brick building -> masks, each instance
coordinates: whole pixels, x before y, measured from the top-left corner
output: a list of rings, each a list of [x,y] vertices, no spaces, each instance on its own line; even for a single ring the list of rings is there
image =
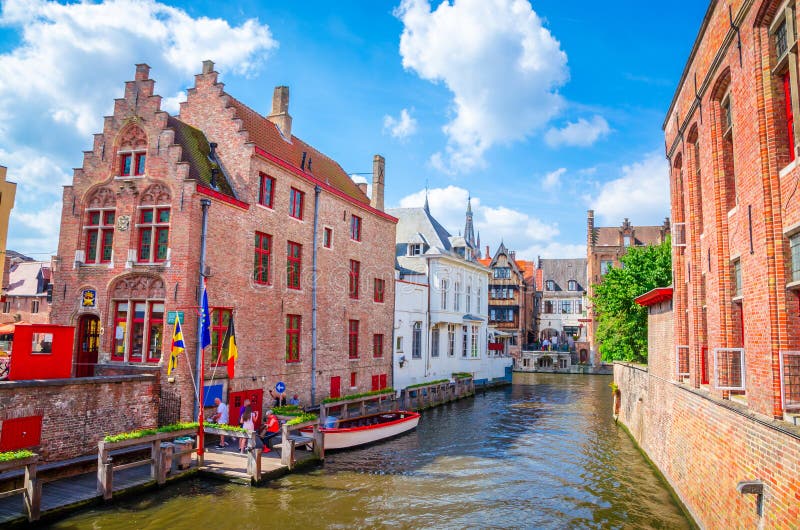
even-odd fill
[[[6,180],[7,174],[7,167],[0,165],[0,256],[4,256],[6,249],[7,238],[10,214],[15,202],[16,187],[16,183],[12,182]],[[0,278],[4,277],[6,264],[4,259],[0,259]]]
[[[591,304],[591,299],[594,294],[593,285],[601,283],[604,276],[610,267],[619,267],[621,263],[620,259],[624,256],[629,246],[644,246],[662,244],[670,234],[670,220],[666,218],[661,226],[639,226],[631,224],[628,218],[625,218],[621,225],[616,227],[601,227],[595,225],[594,210],[589,210],[587,214],[587,283],[588,316],[585,323],[588,327],[588,339],[592,365],[599,365],[601,361],[595,338],[597,325],[596,316],[593,312]]]
[[[670,168],[674,290],[670,310],[650,308],[651,322],[648,371],[615,365],[615,376],[621,389],[621,420],[625,422],[703,528],[795,528],[800,520],[800,429],[796,424],[800,406],[800,205],[796,195],[800,170],[797,165],[799,127],[794,120],[800,110],[797,48],[798,6],[795,0],[711,1],[663,125]],[[752,481],[762,489],[763,497],[738,493],[741,481]]]
[[[394,240],[396,219],[383,212],[384,160],[375,155],[372,199],[350,179],[338,164],[292,134],[288,87],[277,87],[266,117],[226,93],[211,62],[206,60],[177,116],[162,112],[147,65],[137,65],[135,79],[126,83],[123,97],[118,99],[69,186],[65,187],[52,312],[52,323],[77,325],[75,374],[141,372],[165,372],[174,318],[182,318],[188,354],[180,357],[171,390],[181,396],[181,416],[189,417],[195,392],[190,371],[195,365],[200,285],[200,261],[203,203],[207,204],[207,247],[204,272],[211,310],[212,346],[206,352],[205,383],[237,403],[244,396],[260,398],[280,380],[306,404],[339,393],[347,380],[360,391],[369,390],[373,377],[391,376],[391,339],[393,315]],[[235,378],[229,381],[223,365],[228,355],[222,341],[231,315],[235,318],[238,353]],[[373,350],[378,336],[385,336],[386,352]]]
[[[489,285],[489,323],[496,340],[503,343],[503,352],[518,358],[523,348],[536,340],[534,309],[534,296],[535,286],[533,262],[516,259],[516,252],[508,250],[502,242],[492,258],[487,245],[485,257],[477,261],[491,270]]]

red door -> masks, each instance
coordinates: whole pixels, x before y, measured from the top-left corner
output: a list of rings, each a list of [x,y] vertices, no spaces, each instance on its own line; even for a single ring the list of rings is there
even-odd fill
[[[94,369],[98,359],[99,330],[100,326],[98,317],[91,315],[85,315],[80,318],[78,326],[79,331],[75,377],[89,377],[94,376]]]
[[[229,423],[232,425],[239,425],[240,411],[243,405],[245,399],[249,399],[251,403],[251,407],[254,415],[254,422],[256,429],[260,426],[262,411],[263,389],[254,389],[238,392],[231,392],[229,396]]]
[[[26,448],[34,447],[40,445],[41,438],[42,416],[30,416],[26,417],[5,420],[2,424],[2,431],[0,431],[0,452],[11,451]]]
[[[336,398],[341,397],[341,381],[340,376],[332,376],[330,382],[330,398]]]
[[[709,370],[708,353],[708,349],[705,345],[701,349],[701,384],[709,385]]]

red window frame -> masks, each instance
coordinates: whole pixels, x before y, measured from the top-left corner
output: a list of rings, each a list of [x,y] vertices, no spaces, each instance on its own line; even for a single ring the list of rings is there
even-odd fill
[[[384,334],[374,334],[373,339],[373,358],[382,358],[383,354]]]
[[[137,261],[144,263],[158,263],[166,261],[169,247],[169,235],[171,208],[167,207],[147,207],[140,209],[138,230]],[[151,214],[148,220],[147,214]]]
[[[348,350],[350,359],[358,359],[358,342],[359,320],[349,320],[348,333]]]
[[[360,262],[354,260],[350,260],[349,285],[349,297],[352,299],[359,299],[360,270]]]
[[[145,318],[146,324],[145,349],[147,362],[160,362],[164,345],[165,315],[164,301],[150,301],[147,308],[148,312]],[[154,308],[157,304],[161,304],[161,315],[160,319],[154,319]],[[151,341],[155,338],[159,339],[161,343],[155,349],[151,348]],[[160,333],[154,336],[154,332],[160,326]],[[151,356],[151,350],[155,354]]]
[[[355,241],[361,241],[362,218],[353,214],[351,217],[351,239]]]
[[[385,280],[376,278],[374,280],[374,302],[380,303],[384,303],[385,297]]]
[[[259,194],[258,203],[261,205],[271,209],[273,208],[274,200],[275,182],[275,178],[260,172]]]
[[[300,315],[286,315],[286,350],[285,359],[287,363],[291,363],[300,362],[300,345],[301,317]]]
[[[115,215],[115,210],[87,210],[87,228],[85,258],[85,263],[110,263],[112,258]]]
[[[351,372],[350,377],[350,387],[354,389],[357,385],[357,372]]]
[[[114,322],[114,333],[111,334],[112,345],[111,352],[111,360],[124,360],[126,344],[128,338],[130,334],[127,324],[128,319],[131,309],[131,301],[127,300],[123,301],[118,301],[115,303]],[[123,337],[120,339],[116,338],[116,329],[121,326],[123,330]],[[127,305],[124,317],[120,317],[120,305]],[[119,346],[118,341],[121,341],[122,352],[118,351]]]
[[[300,290],[301,286],[300,282],[302,262],[302,246],[301,244],[289,241],[287,244],[287,288],[295,290]]]
[[[144,362],[146,357],[145,353],[146,347],[146,335],[145,335],[147,320],[147,313],[148,305],[146,301],[142,300],[129,300],[129,312],[131,324],[126,338],[128,343],[128,362]],[[134,342],[138,342],[139,333],[136,333],[137,326],[141,326],[141,350],[138,356],[134,357]],[[138,316],[137,307],[140,304],[144,306],[144,312],[141,317]]]
[[[253,279],[256,284],[267,285],[271,285],[271,272],[270,267],[272,243],[272,236],[259,232],[255,232],[254,251]]]
[[[332,376],[330,380],[330,398],[336,398],[341,397],[341,380],[340,376]]]
[[[293,187],[290,190],[290,195],[289,216],[301,220],[303,219],[303,214],[304,192],[303,192]]]
[[[210,315],[210,324],[211,344],[212,348],[211,355],[211,361],[212,365],[221,365],[227,363],[227,355],[223,356],[223,352],[225,352],[225,346],[224,341],[232,313],[232,308],[228,307],[212,307],[209,309]]]
[[[783,85],[785,113],[787,124],[787,144],[789,148],[789,157],[790,161],[795,161],[795,143],[793,127],[793,122],[794,120],[791,99],[791,83],[789,70],[783,76]]]
[[[324,227],[323,238],[323,246],[326,248],[332,248],[332,229],[328,227]]]
[[[141,176],[145,174],[146,158],[146,152],[139,152],[137,153],[124,153],[120,155],[120,159],[119,176]]]

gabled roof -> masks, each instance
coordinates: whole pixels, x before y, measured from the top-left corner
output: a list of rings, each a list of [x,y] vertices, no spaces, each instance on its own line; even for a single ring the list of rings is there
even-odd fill
[[[647,307],[666,300],[671,300],[673,295],[673,286],[668,286],[666,287],[662,287],[656,288],[634,299],[634,301],[639,305]]]
[[[386,210],[386,213],[398,219],[396,230],[396,245],[398,253],[401,249],[404,256],[407,252],[407,244],[421,235],[432,248],[437,248],[441,251],[448,252],[452,249],[450,242],[451,235],[425,208],[395,208]]]
[[[632,245],[637,246],[656,245],[662,243],[663,226],[632,226],[634,237]],[[621,246],[621,227],[595,227],[594,240],[596,246]]]
[[[357,186],[338,163],[293,135],[290,139],[284,139],[277,126],[259,113],[232,97],[228,95],[237,118],[242,119],[243,127],[249,134],[249,140],[262,149],[287,162],[298,168],[302,165],[303,153],[306,153],[305,170],[320,179],[324,180],[350,197],[366,204],[370,203],[369,199]]]
[[[543,286],[549,280],[555,281],[556,291],[568,291],[568,281],[575,280],[579,291],[585,291],[588,289],[587,280],[587,258],[576,258],[574,259],[540,259],[540,270],[542,270],[542,277]]]
[[[42,275],[42,280],[45,268],[49,277],[49,262],[30,261],[28,262],[22,262],[12,265],[9,271],[9,284],[6,294],[9,296],[33,296],[46,294],[40,288],[44,288],[44,282],[39,280]]]

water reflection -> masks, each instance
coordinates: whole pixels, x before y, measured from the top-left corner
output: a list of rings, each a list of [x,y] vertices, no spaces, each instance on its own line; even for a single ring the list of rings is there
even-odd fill
[[[81,514],[56,525],[60,528],[219,528],[401,528],[690,528],[671,498],[626,435],[611,420],[610,377],[525,374],[513,386],[425,412],[417,430],[391,441],[359,450],[329,454],[324,467],[307,473],[292,475],[261,488],[214,484],[197,480],[175,485],[148,497]]]

